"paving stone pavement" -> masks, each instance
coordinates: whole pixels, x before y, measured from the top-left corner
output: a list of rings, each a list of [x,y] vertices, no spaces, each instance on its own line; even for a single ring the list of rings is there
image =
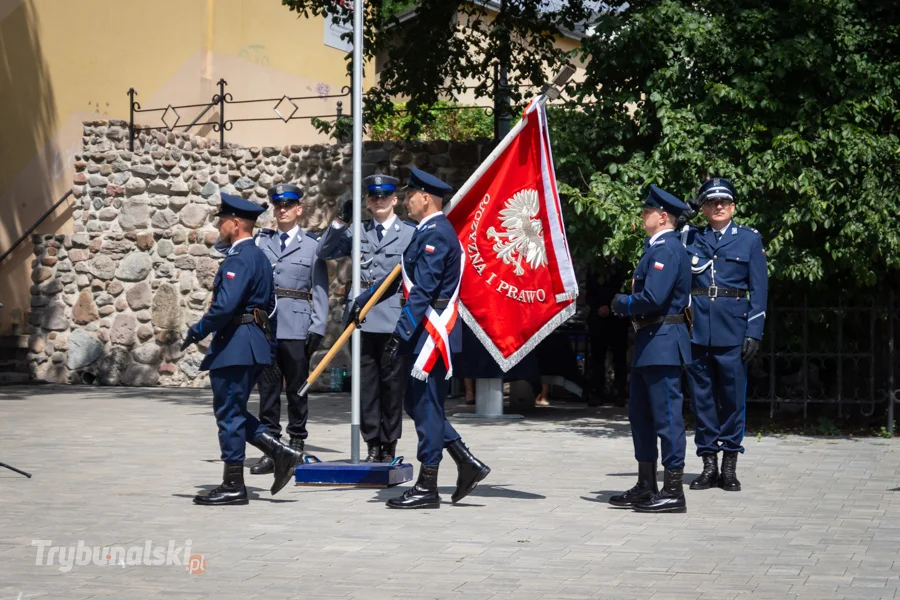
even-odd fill
[[[738,466],[744,492],[687,491],[687,515],[645,515],[608,507],[607,497],[632,485],[636,474],[628,426],[623,409],[555,406],[517,422],[455,422],[465,441],[494,471],[461,506],[448,503],[456,480],[452,460],[446,457],[439,479],[445,503],[435,511],[390,511],[383,502],[402,490],[353,490],[289,487],[274,497],[269,494],[270,476],[245,476],[253,498],[247,507],[213,508],[193,506],[192,495],[219,482],[221,471],[209,390],[35,386],[0,388],[0,460],[34,473],[30,480],[0,468],[0,600],[25,598],[408,599],[579,599],[900,598],[900,455],[898,443],[879,439],[828,439],[791,436],[748,439]],[[53,546],[98,548],[98,561],[103,547],[190,546],[190,553],[203,556],[205,571],[192,574],[180,565],[76,564],[66,571],[55,555],[53,565],[37,564],[37,539]],[[325,460],[349,456],[349,398],[341,395],[312,396],[308,450]],[[414,460],[415,430],[407,419],[398,452]],[[698,474],[702,464],[690,451],[690,440],[686,483]],[[451,401],[448,411],[471,410]],[[260,455],[250,447],[248,466]]]

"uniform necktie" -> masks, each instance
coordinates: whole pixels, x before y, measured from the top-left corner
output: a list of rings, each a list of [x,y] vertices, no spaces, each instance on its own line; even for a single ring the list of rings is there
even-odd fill
[[[722,237],[722,233],[718,231],[716,231],[715,233],[715,237],[717,244],[721,239]]]
[[[282,232],[280,235],[281,245],[281,249],[282,253],[285,250],[286,246],[286,242],[289,236],[290,235],[286,232]]]
[[[380,223],[376,225],[376,231],[379,242],[383,240],[384,231],[385,227]]]

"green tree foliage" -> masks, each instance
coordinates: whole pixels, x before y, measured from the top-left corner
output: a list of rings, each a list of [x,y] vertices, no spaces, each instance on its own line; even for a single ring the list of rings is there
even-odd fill
[[[398,103],[392,113],[376,117],[368,127],[369,137],[375,141],[383,141],[407,139],[413,139],[425,141],[441,140],[464,141],[480,138],[493,138],[493,117],[483,109],[460,107],[454,103],[440,101],[430,109],[428,119],[410,128],[410,122],[413,118],[406,108],[406,103]],[[411,138],[406,133],[412,128],[418,130],[417,135]]]
[[[583,53],[592,57],[585,82],[575,92],[581,106],[550,113],[558,172],[570,202],[567,225],[576,253],[585,258],[614,255],[632,261],[639,255],[643,236],[637,215],[649,183],[655,183],[683,198],[691,198],[706,176],[719,175],[733,180],[739,192],[737,218],[762,232],[773,278],[836,290],[890,284],[900,263],[900,150],[897,134],[900,79],[900,4],[860,0],[722,0],[711,4],[672,0],[632,0],[601,16],[594,36],[583,45]]]
[[[409,134],[415,136],[419,125],[428,123],[433,117],[432,109],[441,100],[457,96],[469,88],[475,98],[494,97],[495,68],[501,63],[508,65],[508,78],[512,85],[509,94],[514,105],[534,95],[537,87],[543,85],[548,72],[556,72],[568,59],[566,53],[553,44],[561,30],[574,30],[592,16],[590,7],[597,3],[581,0],[550,2],[546,0],[505,0],[505,10],[499,14],[488,11],[482,2],[435,0],[416,2],[416,17],[401,24],[395,16],[413,3],[394,0],[372,0],[365,3],[366,11],[364,49],[366,57],[371,59],[377,54],[386,59],[379,73],[379,85],[368,92],[365,99],[365,112],[371,116],[391,114],[396,97],[406,98],[406,108],[412,118],[408,120]],[[305,17],[327,14],[349,24],[352,14],[343,7],[352,3],[343,0],[281,0],[283,4]]]

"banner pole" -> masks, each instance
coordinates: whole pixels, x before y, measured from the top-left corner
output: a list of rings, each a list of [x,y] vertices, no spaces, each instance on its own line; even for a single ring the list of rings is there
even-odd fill
[[[352,97],[353,131],[352,139],[353,181],[352,284],[352,294],[354,298],[359,297],[361,272],[360,258],[361,254],[361,228],[360,224],[362,213],[361,206],[362,168],[362,109],[363,59],[363,26],[364,0],[353,0],[353,64]],[[354,328],[351,339],[351,464],[358,464],[360,452],[360,368],[361,345],[360,332]]]

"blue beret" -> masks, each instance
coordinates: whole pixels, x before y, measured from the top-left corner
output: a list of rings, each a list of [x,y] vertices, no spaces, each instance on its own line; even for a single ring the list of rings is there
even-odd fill
[[[412,167],[410,173],[407,188],[413,190],[420,190],[436,196],[442,197],[452,190],[453,188],[436,177],[422,170]]]
[[[399,180],[390,176],[379,174],[371,175],[365,178],[363,183],[367,191],[367,195],[377,197],[392,196],[396,191]]]
[[[303,196],[303,192],[298,186],[291,184],[278,184],[268,189],[268,193],[271,203],[298,203]]]
[[[222,193],[221,196],[221,203],[219,212],[215,215],[216,217],[227,216],[232,216],[246,219],[254,221],[265,211],[264,207],[238,196]]]
[[[736,196],[735,189],[732,183],[726,179],[716,177],[708,180],[702,185],[697,198],[701,203],[712,200],[724,199],[730,202],[734,202]]]
[[[654,185],[651,185],[647,199],[643,207],[648,208],[660,209],[676,217],[689,208],[686,204],[676,197]]]

